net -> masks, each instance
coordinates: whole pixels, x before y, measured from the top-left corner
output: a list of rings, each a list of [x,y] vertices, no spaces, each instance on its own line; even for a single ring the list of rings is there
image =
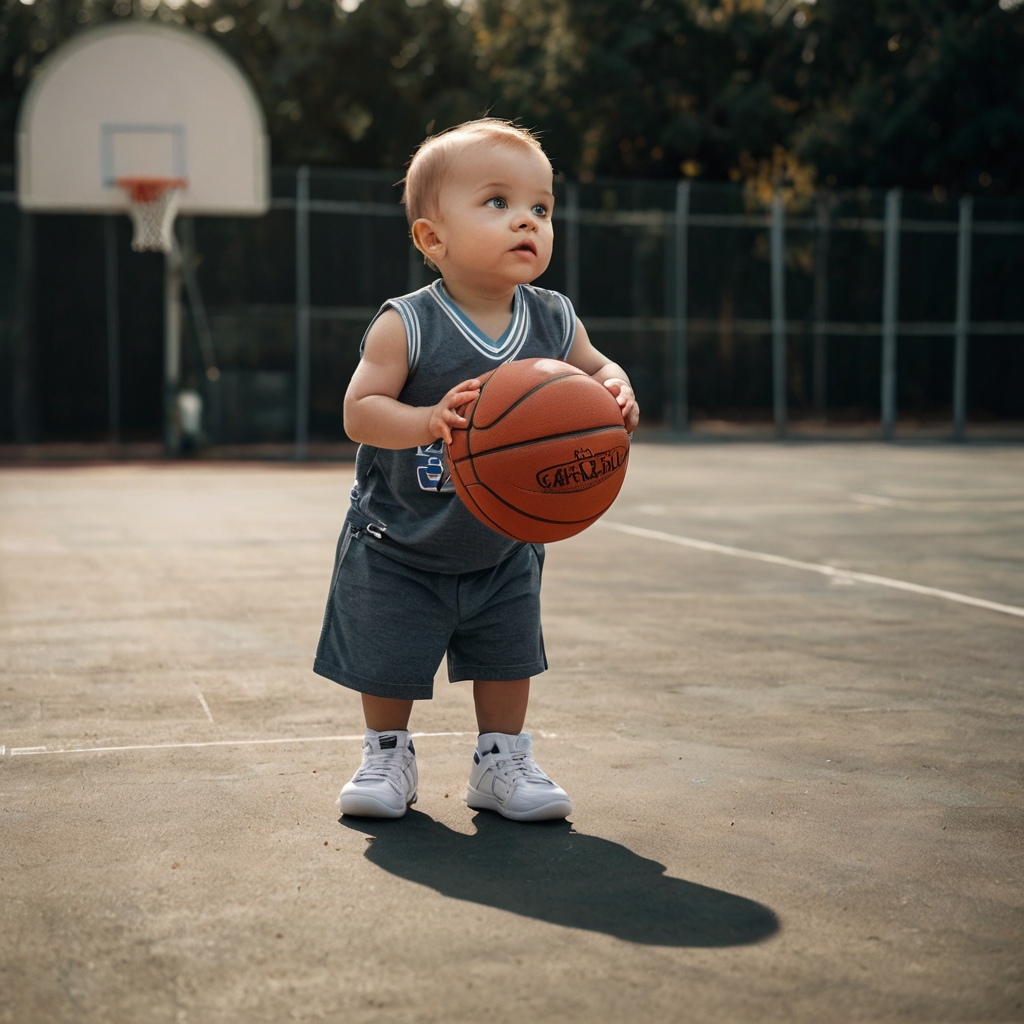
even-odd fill
[[[169,252],[174,248],[173,227],[181,193],[187,186],[187,180],[183,178],[139,178],[119,178],[115,184],[128,193],[128,211],[134,226],[132,249],[141,252],[146,251]]]

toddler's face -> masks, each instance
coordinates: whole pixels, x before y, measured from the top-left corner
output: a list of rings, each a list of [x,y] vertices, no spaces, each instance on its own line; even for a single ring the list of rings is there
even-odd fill
[[[553,203],[551,166],[544,154],[527,146],[479,143],[468,146],[456,157],[439,194],[438,234],[446,247],[441,269],[449,268],[497,287],[529,282],[541,275],[550,263],[553,240],[551,219]]]

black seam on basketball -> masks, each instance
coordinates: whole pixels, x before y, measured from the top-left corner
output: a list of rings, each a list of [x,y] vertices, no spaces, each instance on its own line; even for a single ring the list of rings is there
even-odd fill
[[[472,487],[477,485],[467,484],[456,470],[453,470],[453,475],[458,477],[458,481],[465,490],[468,498],[472,501],[473,507],[470,511],[475,515],[479,517],[483,517],[493,530],[501,535],[518,541],[518,538],[514,538],[484,511],[472,495]],[[485,486],[480,483],[479,486]]]
[[[565,373],[558,376],[551,377],[541,382],[532,388],[504,410],[499,417],[487,426],[475,428],[482,431],[490,429],[498,424],[520,404],[524,402],[537,391],[550,384],[562,379],[579,376],[586,376],[582,374]],[[476,404],[479,405],[479,397]],[[512,365],[507,363],[505,365]]]
[[[563,438],[587,436],[607,431],[621,430],[628,437],[628,433],[622,425],[606,425],[600,427],[569,431],[557,434],[497,447],[475,454],[469,449],[469,443],[467,437],[467,455],[453,461],[453,465],[477,458],[483,458],[490,455],[510,450],[529,447],[538,444]]]
[[[478,514],[483,516],[490,528],[495,532],[506,538],[510,539],[519,543],[524,543],[517,538],[513,537],[508,531],[504,529],[484,512],[474,500],[474,506]]]
[[[475,421],[475,415],[482,397],[485,389],[491,378],[490,374],[487,379],[481,385],[478,391],[478,396],[474,403],[465,432],[466,436],[466,446],[467,454],[466,458],[472,459],[471,439]],[[463,459],[451,463],[453,465],[465,460]],[[497,371],[491,371],[491,376],[492,374]]]
[[[578,520],[560,520],[548,519],[528,513],[514,506],[493,491],[486,484],[480,483],[479,486],[502,504],[523,518],[536,522],[559,526],[570,526],[582,523],[588,523],[595,520],[606,512],[602,512],[595,516],[588,516]]]
[[[607,512],[607,508],[596,516],[588,516],[578,520],[556,520],[543,518],[524,511],[511,504],[494,491],[478,477],[478,485],[498,501],[513,511],[518,515],[537,522],[566,526],[595,521]],[[627,462],[621,465],[626,466]]]
[[[488,379],[482,382],[478,391],[478,396],[473,405],[473,408],[470,414],[470,419],[466,428],[467,438],[467,449],[468,447],[470,431],[474,428],[475,418],[475,414],[490,378],[488,375]],[[496,371],[491,371],[492,374]]]

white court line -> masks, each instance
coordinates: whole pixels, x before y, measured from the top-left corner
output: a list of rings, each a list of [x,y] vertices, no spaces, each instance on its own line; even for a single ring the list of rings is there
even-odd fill
[[[48,748],[44,746],[26,747],[20,748],[12,747],[9,752],[9,756],[121,752],[147,750],[188,749],[227,746],[243,746],[346,741],[362,741],[365,734],[288,738],[246,739],[154,744],[140,744],[102,747]],[[445,737],[460,737],[478,734],[466,732],[423,732],[411,734],[412,738]]]
[[[197,691],[197,695],[203,709],[211,724],[215,724],[211,711],[205,698],[201,691]]]
[[[967,595],[882,576],[843,569],[825,564],[811,563],[776,555],[749,550],[606,520],[599,520],[597,525],[623,533],[705,551],[813,572],[838,579],[872,584],[922,595],[933,597],[1014,616],[1024,618],[1024,608],[999,603]]]

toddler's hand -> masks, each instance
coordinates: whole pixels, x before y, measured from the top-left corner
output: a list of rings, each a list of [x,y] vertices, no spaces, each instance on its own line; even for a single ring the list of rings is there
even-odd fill
[[[452,440],[451,429],[466,427],[467,420],[458,412],[479,396],[480,381],[475,379],[462,382],[451,389],[431,411],[429,423],[430,436],[443,439],[446,444],[450,444]]]
[[[619,378],[611,378],[604,381],[604,385],[615,397],[621,411],[625,428],[630,434],[635,428],[639,419],[639,408],[632,388],[629,383]]]

